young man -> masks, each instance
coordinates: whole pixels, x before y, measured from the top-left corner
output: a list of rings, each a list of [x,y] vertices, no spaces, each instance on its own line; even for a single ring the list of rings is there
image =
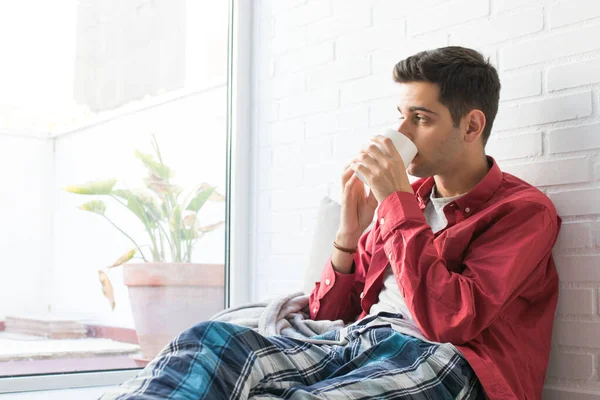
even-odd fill
[[[396,64],[393,77],[400,85],[398,131],[412,139],[419,151],[407,172],[422,179],[410,185],[401,157],[388,139],[378,135],[373,140],[383,145],[383,151],[373,144],[363,149],[342,174],[342,216],[333,252],[310,296],[310,314],[313,319],[342,319],[351,325],[307,340],[278,336],[264,337],[250,329],[229,323],[205,322],[183,332],[154,361],[136,377],[101,398],[106,399],[246,399],[286,398],[301,399],[482,399],[540,399],[549,355],[552,323],[557,300],[558,280],[551,254],[561,223],[549,199],[530,185],[499,170],[497,163],[483,152],[498,108],[500,85],[496,71],[477,51],[458,47],[448,47],[416,54]],[[369,195],[354,172],[361,172],[370,187]],[[377,212],[377,219],[371,230],[364,232]]]
[[[458,47],[448,47],[418,54],[398,63],[394,71],[394,79],[401,84],[399,131],[414,142],[419,152],[408,168],[409,174],[422,178],[410,186],[402,160],[388,139],[380,136],[373,139],[385,147],[384,153],[374,144],[363,150],[342,175],[343,193],[341,223],[332,257],[310,299],[311,318],[351,321],[384,312],[401,314],[402,318],[390,322],[396,331],[432,342],[453,344],[475,372],[487,395],[493,399],[540,399],[548,362],[552,328],[558,293],[558,278],[551,254],[561,223],[551,202],[544,194],[514,176],[501,172],[494,160],[484,152],[498,106],[500,85],[496,71],[476,51]],[[368,197],[353,171],[359,171],[370,184]],[[377,220],[372,230],[361,236],[362,232],[371,222],[377,205]]]

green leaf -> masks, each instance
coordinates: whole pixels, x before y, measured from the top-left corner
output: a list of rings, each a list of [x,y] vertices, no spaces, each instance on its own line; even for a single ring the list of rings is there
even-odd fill
[[[181,260],[182,253],[181,244],[182,216],[181,205],[177,204],[173,209],[169,222],[170,231],[172,236],[174,248],[174,258],[177,260]]]
[[[178,232],[181,228],[182,219],[181,210],[181,206],[177,204],[173,210],[169,223],[170,221],[170,228],[173,233],[174,233]]]
[[[206,184],[201,184],[196,190],[193,194],[193,198],[192,199],[187,206],[186,209],[191,211],[198,212],[204,205],[214,193],[216,189],[216,187]]]
[[[99,200],[92,200],[79,206],[79,209],[91,212],[102,215],[105,215],[106,208],[106,204],[103,201]]]
[[[169,212],[167,208],[167,204],[165,202],[161,202],[160,204],[160,208],[163,216],[168,216]]]
[[[151,173],[163,179],[167,179],[171,178],[173,174],[170,168],[165,165],[161,163],[156,161],[152,155],[140,152],[141,151],[137,150],[135,152],[136,157],[139,158],[149,171]]]
[[[125,199],[127,202],[127,208],[135,214],[147,228],[154,228],[158,222],[152,213],[146,208],[146,204],[152,204],[152,200],[141,193],[137,193],[128,189],[122,189],[120,190],[116,190],[112,193],[118,197]]]
[[[92,181],[79,185],[71,185],[67,186],[64,190],[68,192],[77,194],[86,195],[106,195],[111,193],[117,181],[116,179],[108,179],[104,180],[100,180]]]
[[[145,203],[152,202],[151,195],[135,189],[117,189],[112,192],[112,194],[125,200],[129,200],[130,197],[134,197],[138,199],[141,203]]]
[[[196,232],[192,229],[181,229],[180,232],[180,238],[183,240],[192,240],[196,238],[198,236]]]
[[[151,191],[143,189],[118,189],[112,192],[116,196],[128,201],[133,197],[143,206],[145,207],[146,213],[149,219],[160,221],[167,214],[161,212],[161,204],[159,200]]]
[[[166,214],[162,214],[160,207],[160,204],[158,204],[154,201],[145,204],[150,215],[150,217],[158,222],[158,221],[162,220],[165,215]]]
[[[122,255],[111,265],[107,268],[111,268],[119,266],[123,264],[132,259],[136,252],[136,249],[131,249]]]

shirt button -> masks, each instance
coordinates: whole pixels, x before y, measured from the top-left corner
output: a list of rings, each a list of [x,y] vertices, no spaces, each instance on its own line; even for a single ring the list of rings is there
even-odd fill
[[[388,258],[391,262],[392,261],[392,257],[393,258],[391,253],[388,254]]]
[[[318,310],[316,307],[314,308],[313,309],[313,313],[315,313],[316,314]]]
[[[326,285],[330,285],[331,281],[330,283],[330,279],[326,279],[325,282]]]
[[[471,211],[469,207],[466,207],[465,210],[466,213],[469,213]]]
[[[360,295],[361,300],[364,296],[364,292],[361,292]]]
[[[382,217],[381,219],[380,217],[380,224],[383,225],[385,221],[386,220]]]

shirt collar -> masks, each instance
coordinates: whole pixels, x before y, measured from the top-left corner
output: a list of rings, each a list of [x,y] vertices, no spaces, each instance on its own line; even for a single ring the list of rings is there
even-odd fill
[[[502,172],[493,157],[487,155],[487,158],[490,169],[481,181],[472,189],[461,197],[454,201],[460,210],[464,210],[468,207],[470,211],[476,209],[481,205],[490,199],[499,187],[503,177]],[[430,198],[435,181],[433,177],[429,177],[415,183],[415,191],[417,199],[421,208],[424,208]]]

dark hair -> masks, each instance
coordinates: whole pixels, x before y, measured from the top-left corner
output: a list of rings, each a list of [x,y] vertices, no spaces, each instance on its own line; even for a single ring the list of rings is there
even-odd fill
[[[420,81],[430,82],[438,85],[440,90],[440,102],[449,108],[455,127],[459,126],[460,119],[473,109],[480,109],[486,117],[486,125],[482,133],[483,145],[487,143],[498,108],[500,89],[501,87],[496,69],[477,51],[467,48],[455,46],[449,46],[417,53],[397,63],[394,69],[393,76],[395,81],[401,83]]]

